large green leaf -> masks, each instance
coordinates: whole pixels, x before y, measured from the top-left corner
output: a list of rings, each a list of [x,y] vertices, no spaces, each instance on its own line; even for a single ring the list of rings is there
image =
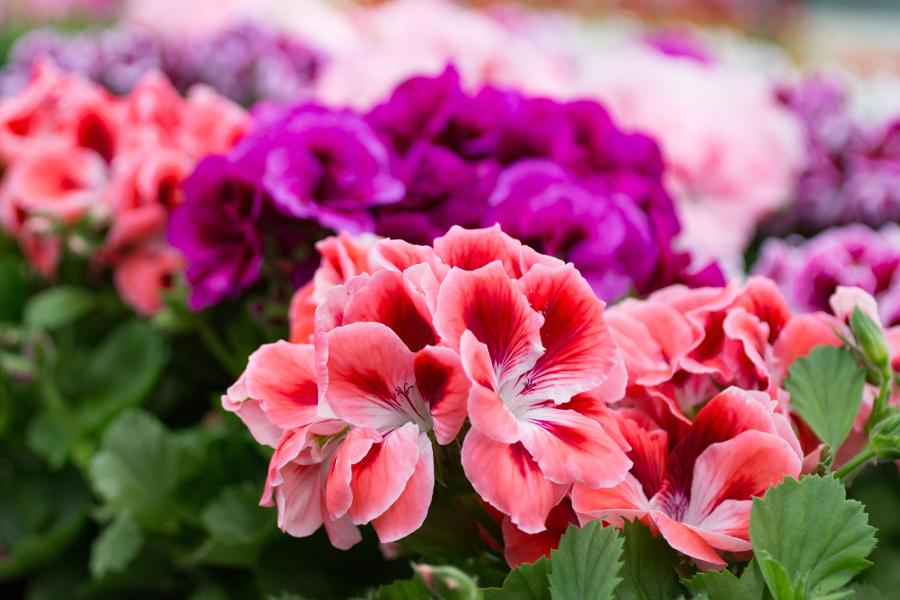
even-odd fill
[[[121,415],[110,427],[104,436],[101,449],[90,462],[90,478],[99,495],[116,509],[130,511],[144,527],[173,531],[179,519],[176,491],[180,483],[200,465],[200,457],[196,451],[170,432],[152,416],[139,411],[129,411]]]
[[[603,527],[600,520],[589,523],[582,528],[571,525],[561,539],[558,549],[551,552],[551,571],[549,575],[551,597],[555,600],[604,600],[612,598],[614,591],[621,580],[620,575],[623,540],[614,527]]]
[[[762,600],[765,589],[765,584],[755,560],[749,563],[739,579],[729,570],[709,571],[698,573],[684,583],[689,591],[696,596],[702,596],[712,600]]]
[[[123,511],[110,523],[104,528],[92,546],[90,562],[90,571],[94,577],[101,577],[109,573],[117,573],[123,571],[136,557],[143,543],[143,535],[140,526],[129,512]]]
[[[399,580],[379,588],[374,595],[375,600],[420,600],[433,597],[430,592],[422,580],[417,576],[413,578],[405,580]]]
[[[624,567],[622,571],[623,581],[616,590],[616,597],[621,600],[652,600],[658,598],[673,598],[677,596],[679,587],[675,567],[675,554],[662,537],[654,537],[645,525],[636,520],[624,524]]]
[[[83,408],[80,413],[83,429],[89,429],[99,426],[125,408],[136,405],[149,393],[161,374],[169,355],[166,342],[154,328],[144,321],[134,320],[117,327],[92,354],[86,366]]]
[[[543,557],[532,564],[524,564],[511,571],[505,579],[501,588],[491,588],[483,590],[484,600],[505,600],[509,599],[534,600],[551,600],[548,576],[550,569],[550,562],[547,558]]]
[[[37,328],[52,330],[65,326],[77,320],[92,310],[96,304],[94,296],[88,291],[74,286],[56,286],[34,296],[27,302],[24,312],[24,319],[27,324]]]
[[[865,378],[865,371],[858,366],[852,353],[845,349],[828,346],[816,347],[808,356],[799,359],[791,366],[785,386],[789,393],[791,405],[821,440],[836,450],[845,440],[859,411]]]
[[[805,595],[822,595],[844,586],[858,573],[870,565],[866,558],[875,546],[875,529],[869,525],[862,504],[854,500],[846,500],[846,489],[834,477],[806,476],[801,481],[788,477],[779,485],[769,489],[764,498],[754,498],[750,522],[750,536],[755,553],[765,552],[785,570],[795,585],[805,579],[804,590]]]

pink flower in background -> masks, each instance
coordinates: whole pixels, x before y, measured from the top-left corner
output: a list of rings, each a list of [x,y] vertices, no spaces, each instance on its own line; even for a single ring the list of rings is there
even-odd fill
[[[763,393],[729,388],[709,401],[699,412],[684,435],[677,437],[655,422],[651,416],[638,410],[624,410],[617,413],[623,435],[632,449],[627,453],[633,465],[624,482],[612,488],[592,489],[576,483],[572,493],[573,507],[583,521],[600,518],[614,523],[638,518],[661,534],[671,546],[697,561],[704,568],[723,568],[726,564],[723,553],[745,554],[751,551],[748,529],[752,496],[762,496],[768,487],[779,482],[786,476],[800,476],[802,457],[799,443],[786,418],[774,411],[776,403]]]
[[[579,91],[602,100],[617,120],[625,126],[649,134],[659,142],[668,165],[667,172],[684,231],[684,247],[701,252],[704,258],[717,257],[736,275],[741,270],[741,255],[760,221],[789,202],[793,187],[806,159],[800,122],[778,103],[770,83],[762,76],[726,63],[709,64],[667,56],[644,46],[591,56]]]
[[[163,307],[161,294],[181,271],[183,262],[163,241],[170,212],[181,203],[181,182],[205,153],[226,150],[242,135],[248,121],[247,113],[205,87],[194,88],[185,100],[158,72],[144,75],[130,95],[118,99],[80,76],[62,74],[50,62],[38,62],[29,85],[20,93],[0,100],[0,156],[7,164],[0,190],[0,223],[5,231],[16,237],[30,262],[44,275],[51,278],[65,249],[90,257],[95,267],[112,268],[117,287],[123,299],[141,314],[148,315]],[[103,238],[98,248],[92,238],[96,236]]]

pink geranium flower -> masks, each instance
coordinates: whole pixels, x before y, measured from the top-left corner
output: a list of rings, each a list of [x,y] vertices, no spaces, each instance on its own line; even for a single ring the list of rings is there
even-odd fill
[[[634,464],[623,482],[613,488],[599,489],[576,484],[572,492],[573,507],[583,521],[600,518],[614,523],[637,518],[662,535],[672,547],[695,559],[702,567],[725,567],[724,553],[748,553],[751,549],[748,530],[752,496],[762,496],[768,487],[779,482],[784,476],[799,476],[803,457],[798,442],[786,418],[775,411],[776,403],[763,393],[730,388],[714,397],[699,412],[684,436],[677,437],[658,425],[647,413],[632,409],[619,412],[621,432],[631,447],[628,455]]]

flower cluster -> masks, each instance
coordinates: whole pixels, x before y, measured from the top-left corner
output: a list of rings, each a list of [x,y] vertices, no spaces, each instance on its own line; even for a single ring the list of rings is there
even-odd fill
[[[296,535],[308,535],[324,523],[333,544],[344,548],[359,539],[354,525],[372,522],[382,541],[401,539],[423,524],[434,488],[434,458],[430,436],[441,446],[454,440],[468,417],[461,461],[467,477],[479,495],[528,533],[543,531],[548,514],[574,482],[589,487],[614,485],[622,479],[631,464],[610,425],[605,402],[619,397],[624,385],[622,361],[603,318],[603,305],[574,267],[535,252],[494,228],[482,230],[453,229],[430,247],[385,239],[366,248],[343,239],[328,242],[346,257],[341,283],[331,287],[313,315],[313,343],[279,343],[261,348],[251,357],[247,370],[223,400],[225,407],[238,413],[260,442],[275,446],[264,501],[274,489],[281,528]],[[326,263],[320,281],[335,277],[334,266]]]
[[[673,249],[679,226],[671,200],[662,184],[664,165],[655,143],[644,135],[622,132],[598,103],[586,101],[564,103],[486,86],[473,95],[463,91],[456,70],[449,68],[437,77],[417,77],[401,84],[388,100],[362,115],[307,103],[286,109],[262,106],[256,110],[257,126],[227,157],[207,160],[188,182],[186,204],[174,220],[170,238],[187,256],[195,306],[204,306],[240,292],[253,282],[270,227],[252,224],[278,213],[282,224],[380,234],[417,243],[429,243],[452,225],[475,227],[497,223],[538,250],[575,263],[601,298],[612,301],[633,291],[644,293],[675,282],[716,285],[724,281],[716,265],[693,270],[689,255]],[[255,198],[256,207],[233,211],[218,190],[236,180]],[[221,213],[216,222],[203,218],[210,210]],[[199,265],[214,255],[215,270]],[[213,228],[222,235],[199,235]]]
[[[786,241],[774,238],[764,241],[759,260],[753,269],[755,273],[773,279],[795,308],[806,311],[829,311],[829,299],[839,286],[853,286],[861,288],[877,299],[881,319],[888,325],[900,325],[900,227],[892,223],[884,226],[877,232],[860,225],[830,229],[807,241],[795,236]]]
[[[876,228],[887,222],[900,222],[900,120],[892,120],[877,126],[865,125],[851,114],[849,97],[843,89],[827,79],[812,78],[795,87],[782,90],[780,99],[803,122],[808,164],[796,183],[793,202],[789,209],[766,225],[766,229],[781,234],[792,231],[811,235],[828,228],[853,223],[862,223]]]
[[[197,83],[208,84],[219,93],[241,104],[250,104],[261,98],[279,101],[294,101],[310,95],[312,85],[320,69],[321,57],[302,41],[257,24],[239,23],[213,33],[185,38],[168,38],[133,25],[121,25],[111,28],[68,34],[52,29],[33,30],[17,40],[10,51],[10,59],[0,75],[0,93],[12,94],[27,86],[32,67],[42,59],[50,58],[64,71],[80,74],[119,94],[129,93],[147,72],[156,70],[165,74],[180,92],[186,92]]]
[[[663,535],[671,545],[704,565],[723,566],[722,553],[750,551],[747,529],[750,501],[786,475],[799,476],[805,456],[778,391],[786,362],[810,350],[789,330],[793,321],[788,307],[769,280],[694,290],[674,285],[643,301],[628,301],[608,311],[573,265],[536,252],[495,228],[476,230],[453,229],[429,247],[393,240],[331,238],[319,244],[324,262],[311,282],[297,293],[292,310],[292,341],[265,346],[251,357],[246,372],[223,399],[223,406],[239,415],[260,442],[275,447],[263,501],[274,491],[282,529],[305,536],[324,524],[335,546],[346,547],[358,539],[354,525],[372,522],[382,541],[394,541],[416,530],[424,520],[433,491],[435,460],[429,435],[441,446],[453,441],[468,420],[459,459],[469,483],[502,522],[507,558],[512,564],[533,560],[558,543],[560,525],[575,520],[639,518]]]
[[[171,283],[173,275],[180,270],[181,258],[163,241],[169,212],[181,202],[180,183],[201,156],[230,147],[242,133],[248,120],[244,112],[205,87],[196,87],[183,99],[159,73],[145,75],[129,95],[118,99],[85,79],[63,73],[48,63],[39,63],[27,88],[19,94],[0,101],[0,159],[5,165],[0,194],[0,220],[5,231],[16,238],[30,261],[44,276],[53,276],[66,246],[75,253],[87,255],[101,267],[113,267],[116,285],[123,298],[139,312],[152,313],[160,307],[160,291]]]

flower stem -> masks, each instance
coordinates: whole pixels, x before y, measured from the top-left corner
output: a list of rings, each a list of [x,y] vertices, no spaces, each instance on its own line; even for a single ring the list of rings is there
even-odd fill
[[[195,321],[196,325],[196,330],[207,348],[225,370],[231,375],[236,378],[242,373],[243,367],[234,358],[224,343],[215,333],[204,318],[200,317]]]
[[[871,413],[865,427],[866,432],[871,431],[878,422],[883,418],[888,401],[893,385],[893,373],[889,370],[882,374],[882,384],[879,393],[874,402]]]
[[[835,472],[835,476],[843,482],[859,468],[871,459],[875,457],[875,450],[869,443],[864,449],[851,459]]]

